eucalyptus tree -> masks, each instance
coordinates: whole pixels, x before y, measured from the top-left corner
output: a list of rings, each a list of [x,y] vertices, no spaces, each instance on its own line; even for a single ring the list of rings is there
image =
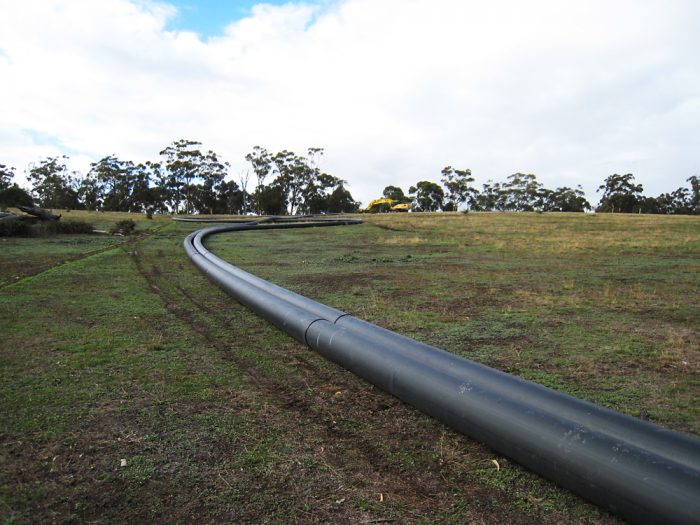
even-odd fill
[[[77,174],[69,172],[63,159],[68,159],[67,155],[60,157],[48,157],[42,160],[38,164],[34,163],[29,166],[27,177],[32,185],[32,193],[42,207],[49,208],[76,209],[80,207],[77,189]]]
[[[252,196],[248,190],[250,173],[247,169],[239,174],[238,181],[239,179],[239,184],[237,185],[240,189],[242,202],[240,211],[238,213],[244,214],[249,212],[252,210],[253,202]]]
[[[147,173],[148,181],[148,189],[143,191],[143,195],[140,197],[145,210],[150,212],[167,213],[171,211],[171,193],[168,187],[168,174],[160,162],[148,161],[138,167]]]
[[[255,146],[252,152],[248,153],[245,158],[251,165],[257,179],[257,185],[252,199],[255,210],[259,213],[269,213],[273,209],[285,214],[316,213],[326,211],[331,190],[344,181],[321,171],[320,162],[324,152],[323,148],[312,147],[307,149],[307,154],[304,156],[285,149],[274,154],[259,146]],[[274,177],[268,186],[264,184],[270,176]],[[243,184],[244,207],[247,192]]]
[[[259,146],[254,146],[253,151],[249,153],[245,156],[245,159],[252,164],[253,170],[257,179],[256,191],[262,188],[264,185],[265,180],[272,171],[273,167],[272,156],[266,149]],[[246,183],[247,181],[247,175],[246,177]]]
[[[159,153],[165,158],[163,165],[166,174],[165,183],[173,213],[183,211],[188,214],[194,212],[194,199],[201,200],[203,192],[213,194],[224,180],[227,173],[228,164],[220,161],[216,153],[212,151],[202,152],[199,148],[202,143],[195,141],[182,139],[174,142]],[[211,196],[207,195],[207,199]]]
[[[252,151],[245,156],[246,160],[251,163],[257,182],[255,189],[250,197],[250,204],[257,214],[262,214],[263,205],[260,200],[263,195],[263,189],[265,186],[265,181],[272,172],[273,168],[272,160],[272,156],[268,150],[259,146],[255,146]],[[246,172],[245,181],[246,185],[240,184],[247,189],[248,175]],[[240,182],[243,183],[243,178]]]
[[[416,185],[409,188],[409,195],[415,195],[414,207],[415,211],[431,212],[438,211],[443,208],[444,196],[444,191],[440,185],[431,181],[423,180],[425,181],[419,181]]]
[[[555,190],[542,189],[541,193],[543,197],[542,211],[569,212],[583,212],[591,209],[591,205],[586,198],[582,187],[579,185],[574,189],[567,187],[560,187]]]
[[[639,211],[639,205],[642,198],[643,186],[640,184],[635,184],[633,174],[629,173],[624,175],[614,174],[607,177],[602,185],[598,188],[597,192],[603,192],[598,206],[597,211],[602,212],[620,212],[629,213]]]
[[[0,191],[0,210],[4,210],[10,207],[27,206],[33,206],[34,204],[33,200],[30,194],[16,184]]]
[[[5,190],[9,188],[12,184],[12,179],[14,178],[15,172],[14,174],[15,168],[13,167],[9,167],[3,164],[0,164],[0,190]]]
[[[317,214],[329,211],[329,201],[332,189],[341,187],[348,182],[326,173],[321,173],[310,179],[302,189],[302,200],[298,211],[302,213]]]
[[[506,196],[504,209],[508,211],[530,211],[541,210],[543,207],[543,185],[538,182],[534,174],[526,174],[518,172],[507,177],[507,181],[503,185],[503,190]]]
[[[344,187],[343,180],[338,185],[328,197],[327,204],[327,211],[330,213],[354,213],[358,211],[360,206],[360,203],[354,200],[350,192]]]
[[[685,214],[696,215],[700,214],[700,180],[696,174],[687,179],[690,184],[690,188],[681,187],[670,193],[663,194],[658,197],[660,213],[681,214]]]
[[[329,191],[343,184],[347,184],[347,182],[327,173],[321,172],[320,165],[321,158],[324,153],[324,148],[312,147],[307,149],[307,157],[296,157],[297,167],[298,183],[300,187],[301,196],[296,212],[299,213],[309,213],[313,214],[326,212],[328,208]]]
[[[131,187],[131,192],[129,204],[129,211],[156,211],[160,212],[167,211],[162,201],[165,193],[163,188],[159,188],[156,184],[157,179],[156,176],[158,166],[150,162],[136,164],[130,169]]]
[[[265,215],[283,215],[286,211],[286,189],[274,182],[269,185],[260,187],[256,192],[255,197],[256,204],[258,208],[257,213]]]
[[[482,185],[482,191],[475,195],[474,201],[470,204],[474,211],[503,211],[506,209],[507,199],[507,193],[504,189],[502,183],[489,180]]]
[[[447,211],[457,211],[460,205],[468,202],[470,208],[479,191],[471,185],[475,180],[472,176],[470,169],[459,170],[447,165],[441,172],[443,177],[441,181],[446,190],[446,200],[444,208]]]
[[[94,210],[97,205],[106,211],[129,211],[133,183],[131,173],[134,166],[131,161],[124,161],[113,155],[109,155],[92,164],[89,172],[81,185],[81,193],[89,203],[89,208]]]
[[[693,175],[686,180],[690,183],[690,188],[688,200],[689,202],[688,206],[690,214],[700,215],[700,179],[697,175]]]
[[[88,174],[80,180],[77,189],[77,197],[83,208],[92,211],[96,211],[101,209],[103,200],[103,193],[101,185],[97,178],[92,174],[89,171]]]
[[[304,171],[300,165],[298,156],[292,152],[285,149],[272,156],[273,171],[276,175],[273,184],[278,187],[284,196],[285,212],[290,214],[294,214],[301,198],[301,189],[302,183],[301,178],[305,175]]]
[[[323,202],[327,195],[327,190],[337,185],[340,180],[328,174],[321,173],[319,165],[323,152],[323,148],[309,148],[306,156],[298,155],[286,149],[270,157],[273,167],[272,171],[276,176],[273,183],[280,188],[283,194],[286,207],[286,212],[293,215],[301,212],[312,213],[323,209]]]
[[[24,189],[20,188],[17,184],[12,182],[14,175],[15,168],[6,166],[0,164],[0,211],[9,207],[15,207],[19,205],[31,206],[34,203],[31,197]]]
[[[246,212],[246,193],[235,181],[231,180],[222,182],[218,187],[216,198],[216,206],[213,213],[234,214],[241,214]]]
[[[393,200],[399,203],[409,203],[413,201],[411,197],[406,196],[402,188],[396,186],[390,185],[385,187],[382,193],[382,197]]]

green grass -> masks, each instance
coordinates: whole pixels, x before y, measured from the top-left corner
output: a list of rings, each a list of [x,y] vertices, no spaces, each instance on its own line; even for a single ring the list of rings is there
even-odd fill
[[[423,415],[314,354],[245,309],[208,282],[185,257],[181,240],[197,226],[128,214],[72,213],[105,229],[126,218],[136,219],[138,235],[127,238],[92,235],[0,240],[0,474],[0,513],[7,523],[60,522],[245,522],[268,523],[357,522],[384,519],[399,523],[616,522],[613,517]],[[548,386],[681,431],[700,434],[700,303],[700,218],[550,214],[471,214],[370,215],[362,226],[224,234],[209,240],[211,250],[253,273],[342,310],[445,349]]]

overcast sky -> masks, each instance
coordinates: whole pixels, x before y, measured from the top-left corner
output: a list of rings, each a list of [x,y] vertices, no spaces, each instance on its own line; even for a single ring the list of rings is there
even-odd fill
[[[251,1],[229,2],[106,0],[0,0],[0,162],[24,172],[28,164],[50,155],[69,154],[72,168],[86,173],[90,163],[110,154],[138,162],[157,159],[159,151],[178,138],[197,139],[231,163],[234,178],[247,169],[243,156],[258,144],[274,152],[288,148],[302,154],[310,146],[326,148],[322,169],[349,181],[352,194],[366,204],[391,183],[406,188],[422,179],[438,181],[442,167],[470,168],[479,184],[517,172],[534,173],[548,187],[583,185],[591,202],[597,202],[596,187],[610,174],[632,172],[650,196],[675,189],[700,170],[700,2],[696,0],[550,0],[359,0],[255,4]]]

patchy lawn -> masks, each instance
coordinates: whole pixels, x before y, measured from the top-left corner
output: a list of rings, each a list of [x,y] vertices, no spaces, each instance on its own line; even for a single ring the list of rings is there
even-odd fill
[[[2,241],[0,285],[0,507],[6,523],[97,522],[412,523],[615,523],[617,519],[460,435],[314,354],[245,309],[206,280],[187,259],[180,243],[197,225],[154,221],[137,216],[141,235],[123,239],[90,236]],[[360,317],[475,360],[601,404],[682,431],[700,434],[700,302],[700,218],[569,214],[487,214],[371,214],[363,226],[223,234],[208,241],[212,251],[255,274]],[[123,217],[94,214],[104,225]]]

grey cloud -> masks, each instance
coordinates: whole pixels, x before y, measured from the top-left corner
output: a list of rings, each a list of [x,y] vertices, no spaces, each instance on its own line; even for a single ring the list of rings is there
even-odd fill
[[[353,0],[309,5],[257,6],[249,17],[228,26],[225,35],[203,41],[193,34],[166,30],[168,19],[175,11],[165,3],[30,0],[0,5],[0,74],[11,81],[0,86],[8,110],[0,114],[0,126],[11,138],[0,143],[0,162],[22,168],[39,156],[56,153],[22,131],[31,128],[83,153],[78,159],[86,165],[111,151],[139,162],[153,157],[170,141],[184,137],[200,140],[231,162],[236,173],[247,169],[242,158],[253,145],[302,151],[308,146],[326,147],[325,167],[349,181],[358,198],[367,202],[389,184],[408,186],[423,178],[438,180],[442,166],[449,164],[472,168],[478,182],[503,178],[516,171],[535,172],[547,186],[583,184],[593,200],[595,187],[611,172],[634,172],[650,194],[673,190],[700,169],[696,144],[700,143],[700,66],[695,55],[700,46],[700,36],[693,26],[700,12],[695,1],[554,2],[550,0],[479,2],[417,0],[412,2]]]

